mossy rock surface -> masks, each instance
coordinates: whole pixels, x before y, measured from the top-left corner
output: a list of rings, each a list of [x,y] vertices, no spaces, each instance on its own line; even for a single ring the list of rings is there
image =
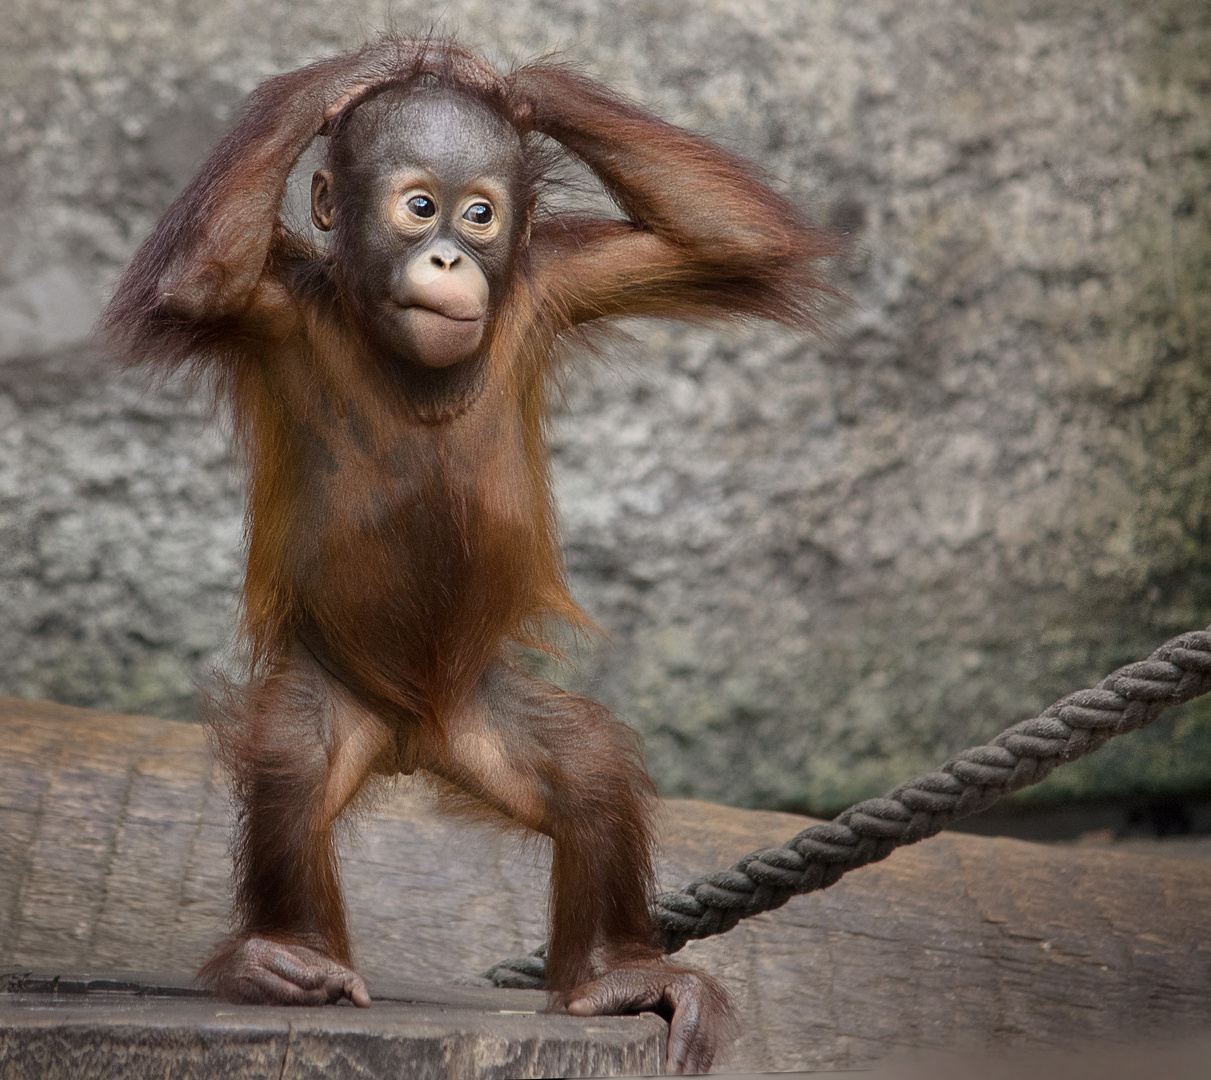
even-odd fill
[[[662,791],[747,805],[829,811],[922,770],[1211,617],[1211,9],[1202,0],[845,2],[558,3],[454,0],[444,24],[500,60],[558,47],[622,90],[752,158],[811,213],[857,232],[857,250],[834,273],[853,301],[823,345],[763,326],[728,331],[635,325],[610,372],[588,360],[571,380],[553,444],[573,588],[611,638],[585,651],[575,677],[643,731]],[[414,3],[259,3],[86,0],[61,9],[13,0],[0,50],[0,216],[8,253],[0,278],[0,691],[180,717],[191,715],[192,681],[218,658],[234,614],[240,567],[240,486],[199,400],[90,366],[85,334],[115,274],[259,79],[359,41],[382,25],[428,29],[433,9]],[[1043,797],[1211,789],[1211,713],[1198,706],[1053,777]]]

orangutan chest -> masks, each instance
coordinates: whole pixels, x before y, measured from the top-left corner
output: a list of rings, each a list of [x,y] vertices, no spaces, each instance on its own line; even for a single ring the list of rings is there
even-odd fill
[[[438,577],[449,587],[468,576],[472,566],[490,565],[504,572],[532,540],[535,498],[541,498],[527,469],[520,429],[501,422],[486,430],[475,425],[385,430],[350,407],[333,422],[297,425],[298,488],[297,527],[312,540],[305,545],[311,570],[332,573],[333,565],[349,559],[377,562],[392,578],[407,577],[412,588]]]

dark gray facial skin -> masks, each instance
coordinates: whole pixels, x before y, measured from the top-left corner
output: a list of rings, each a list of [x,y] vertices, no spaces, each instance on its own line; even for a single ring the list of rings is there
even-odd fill
[[[423,87],[380,95],[355,110],[335,138],[341,140],[329,156],[333,168],[317,171],[312,182],[312,218],[319,229],[333,229],[339,270],[368,318],[371,335],[389,354],[436,369],[474,358],[483,342],[490,315],[502,297],[518,235],[526,226],[524,193],[519,190],[524,166],[520,139],[513,127],[475,99],[456,91]]]

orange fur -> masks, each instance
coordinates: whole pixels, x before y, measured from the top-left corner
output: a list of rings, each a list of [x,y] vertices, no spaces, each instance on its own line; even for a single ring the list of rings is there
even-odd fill
[[[592,972],[595,954],[629,962],[657,954],[647,904],[651,883],[651,790],[635,736],[597,704],[528,679],[502,660],[517,643],[556,653],[553,627],[593,628],[569,593],[560,551],[546,453],[547,401],[559,337],[594,319],[640,313],[695,319],[762,317],[811,328],[828,290],[815,274],[816,260],[840,252],[841,237],[810,225],[744,161],[643,111],[566,67],[540,62],[501,78],[451,42],[385,39],[372,47],[270,80],[136,255],[103,321],[131,359],[207,375],[230,409],[249,472],[243,630],[253,660],[249,686],[229,695],[216,738],[243,809],[236,854],[239,933],[310,944],[347,963],[349,943],[327,807],[343,730],[331,718],[343,693],[388,727],[395,740],[366,770],[427,769],[554,840],[549,985],[566,996]],[[284,228],[277,214],[290,168],[321,128],[334,133],[331,154],[356,155],[341,133],[352,110],[388,87],[402,94],[420,77],[458,89],[510,121],[524,139],[519,206],[532,209],[530,227],[518,233],[507,291],[498,299],[479,358],[433,375],[386,362],[368,343],[363,312],[345,282],[339,232],[327,256]],[[544,212],[540,198],[549,152],[544,135],[587,163],[617,202],[625,221]],[[221,968],[228,945],[207,969]]]

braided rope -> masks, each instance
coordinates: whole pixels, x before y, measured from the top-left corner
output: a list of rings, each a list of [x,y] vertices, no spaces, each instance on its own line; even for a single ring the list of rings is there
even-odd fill
[[[1110,739],[1152,724],[1165,709],[1211,692],[1211,628],[1177,636],[1158,648],[1148,659],[1121,667],[1094,687],[1067,695],[1036,717],[1013,725],[989,743],[962,751],[935,770],[901,784],[885,796],[856,803],[828,823],[809,826],[782,846],[745,855],[732,868],[701,877],[682,889],[658,894],[652,906],[660,943],[667,954],[679,951],[688,941],[727,932],[742,919],[779,908],[793,896],[827,888],[849,871],[886,858],[894,849],[932,837],[958,819],[985,809],[1005,795],[1040,782],[1056,767],[1095,752]],[[541,988],[546,944],[529,956],[500,963],[485,972],[485,977],[501,987]]]

